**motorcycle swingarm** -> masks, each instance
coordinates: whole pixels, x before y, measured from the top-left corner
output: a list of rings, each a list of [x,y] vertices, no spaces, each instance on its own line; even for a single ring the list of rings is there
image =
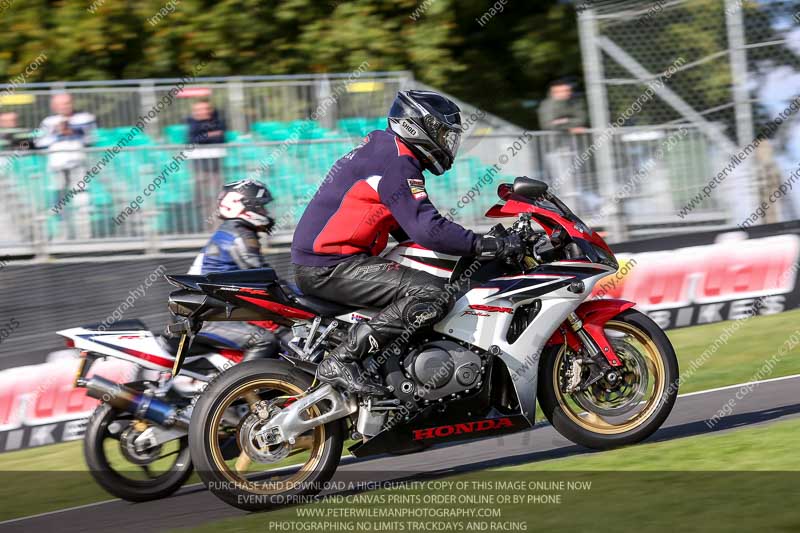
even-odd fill
[[[256,436],[271,444],[286,442],[293,444],[298,436],[320,425],[349,416],[358,410],[357,400],[352,396],[345,396],[328,384],[324,384],[311,392],[299,398],[287,406],[282,408]],[[308,410],[317,405],[320,406],[321,415],[309,419]]]
[[[161,426],[151,425],[134,440],[134,446],[138,449],[145,450],[167,442],[181,438],[189,434],[187,430],[179,427],[166,428]]]

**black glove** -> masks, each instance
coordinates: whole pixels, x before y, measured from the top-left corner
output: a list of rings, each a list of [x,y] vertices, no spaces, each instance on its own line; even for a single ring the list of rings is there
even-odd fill
[[[497,258],[511,264],[519,263],[524,256],[524,248],[521,238],[515,232],[504,236],[488,235],[481,237],[477,243],[475,253],[482,258]]]

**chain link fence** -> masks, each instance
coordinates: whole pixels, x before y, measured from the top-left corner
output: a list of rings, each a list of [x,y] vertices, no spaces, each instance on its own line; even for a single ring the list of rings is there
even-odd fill
[[[789,107],[797,104],[800,84],[800,4],[787,1],[713,0],[597,1],[585,4],[579,15],[588,96],[593,127],[673,125],[684,124],[697,128],[718,151],[705,169],[707,182],[723,171],[729,160],[735,160],[737,169],[719,179],[720,191],[703,198],[700,211],[722,208],[729,225],[737,224],[793,173],[800,158],[800,117]],[[761,223],[800,217],[800,195],[784,197]],[[608,164],[599,169],[600,180],[606,180],[606,196],[619,188],[618,176]],[[753,151],[745,150],[746,158],[735,154],[753,144]],[[681,205],[676,206],[675,218],[681,218]],[[701,193],[703,184],[696,184],[695,193]],[[608,152],[607,161],[615,156]],[[699,212],[693,209],[690,218]],[[636,103],[633,114],[629,108]]]

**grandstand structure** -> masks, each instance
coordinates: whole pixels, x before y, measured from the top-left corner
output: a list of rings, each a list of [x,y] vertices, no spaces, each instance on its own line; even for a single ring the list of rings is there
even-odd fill
[[[198,247],[213,227],[215,219],[195,208],[197,173],[215,171],[223,183],[249,177],[266,181],[276,199],[273,209],[280,224],[271,244],[287,243],[304,206],[336,159],[351,150],[368,131],[386,128],[385,114],[398,89],[421,87],[408,72],[373,72],[344,75],[304,76],[278,76],[119,81],[21,85],[5,88],[14,92],[0,93],[0,112],[14,110],[20,118],[20,125],[33,131],[48,113],[49,98],[56,92],[67,92],[73,96],[75,109],[94,113],[98,126],[92,146],[84,150],[86,171],[100,167],[85,185],[85,193],[70,198],[59,212],[53,209],[64,197],[48,167],[48,152],[39,150],[0,152],[0,179],[6,191],[0,218],[5,231],[0,240],[0,255],[46,257],[105,251],[150,251]],[[223,146],[188,146],[186,118],[197,98],[209,99],[225,118],[228,126]],[[462,103],[472,131],[493,135],[518,135],[519,128]],[[487,169],[477,156],[462,157],[445,182],[467,184]],[[121,225],[112,221],[161,175],[163,181]],[[68,236],[62,231],[67,217],[85,229]]]
[[[0,111],[16,110],[22,126],[33,130],[48,113],[49,98],[60,91],[72,94],[75,109],[95,114],[98,125],[94,145],[83,150],[86,170],[95,169],[83,192],[67,198],[48,168],[48,152],[40,150],[0,152],[0,182],[5,193],[0,200],[0,255],[41,260],[89,254],[148,253],[197,250],[217,223],[212,213],[200,209],[196,201],[200,174],[216,173],[221,184],[252,176],[267,183],[277,201],[271,206],[279,225],[267,245],[278,249],[290,242],[295,223],[332,164],[359,143],[366,132],[386,127],[385,115],[398,89],[427,88],[407,72],[359,72],[334,75],[280,76],[31,84],[0,88]],[[428,180],[428,192],[440,210],[468,227],[484,230],[493,224],[482,215],[496,200],[496,185],[522,174],[547,180],[576,211],[601,229],[609,226],[607,206],[622,202],[617,190],[608,190],[597,176],[597,131],[571,135],[529,131],[460,101],[466,130],[459,157],[448,174]],[[674,216],[676,206],[685,201],[707,179],[709,155],[713,148],[699,131],[681,126],[681,136],[667,152],[664,142],[675,137],[676,127],[617,128],[605,141],[611,149],[617,185],[632,184],[625,197],[624,236],[631,237],[650,235],[688,225]],[[228,128],[223,145],[188,146],[186,118],[196,98],[209,99],[225,118]],[[554,159],[572,161],[571,167],[555,172]],[[712,202],[702,208],[715,214],[720,207]],[[623,233],[609,236],[611,241],[620,240]],[[76,231],[65,232],[66,225],[77,226]]]

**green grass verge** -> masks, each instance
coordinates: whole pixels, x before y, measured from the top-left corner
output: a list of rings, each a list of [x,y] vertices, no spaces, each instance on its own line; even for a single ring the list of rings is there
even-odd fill
[[[485,471],[429,482],[414,487],[375,491],[317,503],[224,520],[180,531],[204,532],[297,531],[488,531],[496,530],[559,531],[797,531],[800,527],[797,487],[800,477],[800,464],[797,460],[796,439],[800,431],[800,421],[794,420],[713,435],[703,435],[597,453]],[[406,517],[386,517],[367,514],[395,507],[408,509]],[[452,517],[453,513],[485,508],[500,516]],[[422,518],[414,513],[419,509],[432,509],[438,515]],[[435,503],[424,502],[429,495],[441,497]],[[453,482],[449,487],[436,486],[435,482]],[[522,501],[506,503],[502,500],[516,497]],[[362,513],[358,516],[341,516],[348,512]],[[579,489],[569,486],[570,482],[581,485]],[[468,487],[459,490],[459,483]]]
[[[800,329],[800,309],[784,313],[754,318],[737,323],[741,326],[728,337],[726,343],[718,343],[715,351],[711,348],[725,337],[725,328],[731,328],[734,323],[730,321],[675,330],[667,332],[679,359],[680,372],[685,380],[681,386],[680,393],[686,393],[749,381],[759,372],[765,361],[777,353],[790,335]],[[767,378],[800,374],[800,348],[795,348],[784,355]],[[702,353],[708,349],[712,353],[703,360]],[[691,371],[693,361],[698,366],[696,370]]]
[[[731,322],[700,326],[672,331],[669,335],[678,355],[682,374],[688,376],[680,391],[684,393],[749,381],[768,358],[778,350],[788,335],[796,329],[800,311],[793,311],[772,316],[756,317],[741,324],[739,330],[695,371],[687,375],[692,363],[720,336]],[[0,474],[12,482],[0,483],[0,501],[14,501],[14,505],[0,506],[0,520],[103,500],[111,497],[97,486],[86,471],[81,448],[83,443],[79,441],[40,448],[0,454]],[[769,377],[775,377],[800,373],[800,359],[791,352],[782,358]],[[601,456],[591,455],[586,460],[595,461]],[[14,471],[18,473],[19,482],[13,482]],[[24,481],[28,477],[39,480],[35,483]]]

